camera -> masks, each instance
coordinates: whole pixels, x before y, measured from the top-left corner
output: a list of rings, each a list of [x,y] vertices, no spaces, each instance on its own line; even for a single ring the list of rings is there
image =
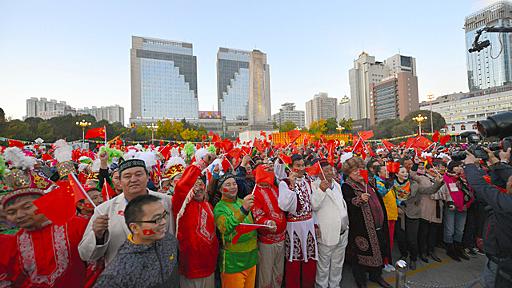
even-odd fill
[[[477,158],[479,158],[485,161],[489,159],[487,152],[485,151],[479,143],[481,141],[481,137],[473,131],[469,131],[459,134],[463,138],[467,138],[467,142],[469,146],[467,150]],[[465,159],[467,155],[465,151],[457,151],[451,154],[452,160],[457,161],[461,161]]]
[[[480,134],[485,138],[489,137],[496,136],[500,138],[504,138],[512,135],[512,111],[508,111],[489,116],[486,120],[478,121],[477,124],[477,128]]]

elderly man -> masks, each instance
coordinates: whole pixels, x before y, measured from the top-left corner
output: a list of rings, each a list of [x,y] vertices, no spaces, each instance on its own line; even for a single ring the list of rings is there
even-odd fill
[[[85,261],[93,261],[105,256],[106,266],[110,263],[130,233],[129,229],[125,224],[124,211],[128,202],[138,196],[150,194],[160,198],[164,207],[168,211],[172,211],[170,197],[164,194],[148,190],[147,185],[149,179],[149,175],[144,161],[139,159],[130,159],[121,163],[119,167],[119,173],[123,193],[112,199],[103,203],[96,208],[84,234],[79,246],[80,257]],[[168,222],[168,231],[174,235],[174,220],[171,216]]]
[[[341,186],[334,180],[335,174],[334,168],[325,160],[320,160],[320,165],[322,169],[323,173],[320,178],[312,183],[312,207],[317,220],[320,233],[318,240],[318,257],[316,279],[316,287],[340,287],[345,254],[345,249],[348,243],[348,230],[349,222],[346,204],[341,190]]]

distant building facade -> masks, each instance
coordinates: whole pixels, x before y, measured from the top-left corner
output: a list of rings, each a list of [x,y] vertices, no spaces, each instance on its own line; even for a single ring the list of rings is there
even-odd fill
[[[267,63],[267,55],[259,50],[253,50],[251,53],[251,57],[249,65],[250,76],[249,77],[249,93],[248,116],[248,120],[249,130],[268,130],[272,129],[271,105],[270,84],[270,69]]]
[[[86,107],[77,111],[77,114],[87,114],[91,115],[95,117],[97,121],[105,120],[110,123],[114,123],[119,122],[124,126],[124,108],[118,105],[113,106],[99,107],[93,106],[90,108]]]
[[[281,108],[279,112],[273,115],[273,122],[280,126],[281,125],[286,122],[293,122],[297,127],[297,128],[301,129],[305,127],[305,111],[295,110],[295,104],[293,103],[284,103]]]
[[[328,97],[328,93],[320,92],[314,96],[314,98],[306,102],[306,126],[308,127],[315,121],[322,119],[326,120],[330,118],[337,119],[337,99],[335,98]]]
[[[58,101],[53,99],[49,100],[46,98],[37,98],[33,97],[26,100],[26,114],[25,118],[34,117],[38,117],[46,120],[51,118],[63,116],[68,115],[75,115],[77,110],[69,105],[67,105],[65,101]]]

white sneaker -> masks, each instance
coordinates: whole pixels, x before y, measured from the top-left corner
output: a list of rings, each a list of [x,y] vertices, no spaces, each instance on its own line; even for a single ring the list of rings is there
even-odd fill
[[[384,271],[388,273],[396,271],[396,270],[392,265],[388,264],[387,263],[383,269]]]

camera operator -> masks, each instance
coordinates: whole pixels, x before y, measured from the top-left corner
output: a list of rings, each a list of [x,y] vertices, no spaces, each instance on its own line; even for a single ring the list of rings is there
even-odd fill
[[[468,156],[464,160],[465,167],[464,170],[468,181],[474,190],[478,199],[487,205],[486,209],[488,214],[484,244],[484,250],[488,258],[487,262],[482,275],[482,281],[485,287],[512,287],[512,177],[512,166],[508,165],[510,158],[510,148],[506,152],[502,151],[499,153],[500,159],[498,159],[491,151],[487,151],[489,155],[490,169],[491,176],[497,179],[495,183],[502,183],[506,182],[506,193],[500,192],[498,188],[493,185],[488,184],[484,179],[485,173],[474,164],[479,160],[473,154],[466,152]]]

